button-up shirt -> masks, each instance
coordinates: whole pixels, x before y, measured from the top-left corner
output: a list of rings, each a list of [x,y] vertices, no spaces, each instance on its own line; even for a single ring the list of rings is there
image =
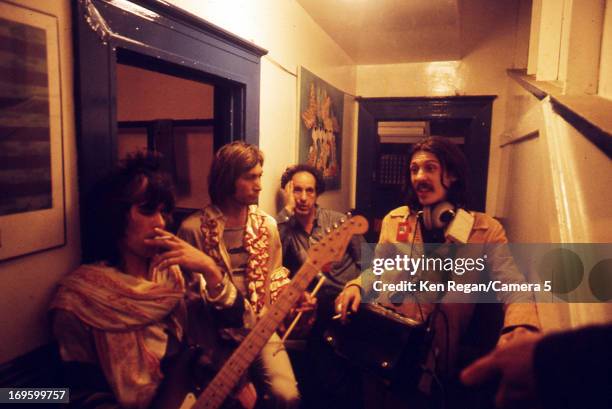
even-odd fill
[[[312,231],[308,234],[295,216],[284,209],[276,216],[282,245],[283,265],[294,275],[305,261],[307,257],[307,253],[311,245],[322,239],[325,235],[325,229],[332,229],[335,223],[339,224],[342,218],[346,219],[346,215],[329,209],[322,208],[317,205]],[[361,272],[361,244],[365,241],[361,235],[352,236],[350,243],[341,260],[333,264],[331,269],[326,275],[327,279],[325,284],[339,292],[348,281],[357,277]]]

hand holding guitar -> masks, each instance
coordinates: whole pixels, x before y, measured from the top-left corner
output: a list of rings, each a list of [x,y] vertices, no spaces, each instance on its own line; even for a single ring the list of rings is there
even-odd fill
[[[215,409],[221,406],[250,365],[290,311],[299,301],[308,285],[327,264],[339,261],[353,234],[363,234],[367,229],[367,220],[360,216],[356,216],[343,222],[320,241],[309,249],[307,260],[293,278],[291,282],[280,294],[277,300],[260,318],[241,344],[233,353],[206,388],[197,399],[187,396],[183,403],[194,409]],[[312,308],[313,300],[305,299],[307,306],[302,303],[301,308]]]
[[[298,303],[298,305],[291,311],[296,313],[300,312],[305,313],[313,311],[316,309],[317,302],[317,298],[309,293],[305,291],[302,295],[302,297]]]
[[[298,338],[306,335],[311,329],[315,321],[316,315],[315,316],[317,302],[317,298],[312,294],[306,291],[305,291],[298,302],[297,306],[291,309],[285,321],[288,326],[282,325],[279,328],[279,333],[283,335],[281,341],[284,342],[292,333],[298,333]]]

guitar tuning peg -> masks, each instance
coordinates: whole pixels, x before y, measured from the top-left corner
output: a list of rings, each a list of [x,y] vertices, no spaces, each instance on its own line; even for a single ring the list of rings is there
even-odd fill
[[[328,234],[332,231],[331,230],[330,228],[326,228],[325,230],[326,234]]]
[[[352,216],[352,213],[350,211],[346,213],[348,219],[349,217],[349,220]]]
[[[333,229],[337,229],[338,227],[338,223],[334,223],[333,225]]]
[[[339,223],[342,224],[347,220],[343,217],[339,219]]]

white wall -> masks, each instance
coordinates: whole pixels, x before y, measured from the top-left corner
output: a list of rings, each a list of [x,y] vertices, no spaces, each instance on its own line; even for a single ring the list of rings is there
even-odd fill
[[[522,243],[612,243],[612,233],[609,228],[612,223],[612,208],[608,205],[612,200],[612,191],[606,188],[612,169],[612,164],[605,154],[582,135],[553,110],[548,99],[540,101],[511,80],[508,95],[513,108],[508,110],[506,135],[510,141],[528,135],[534,135],[534,137],[502,148],[502,165],[501,170],[503,185],[500,189],[497,212],[504,220],[510,241]],[[540,316],[545,329],[567,328],[597,322],[612,322],[612,304],[573,304],[539,304]]]
[[[499,151],[498,147],[504,127],[506,102],[507,68],[514,68],[515,58],[516,29],[519,18],[519,1],[492,2],[484,0],[466,2],[461,10],[463,16],[462,38],[465,49],[462,59],[458,61],[357,66],[357,95],[367,97],[476,95],[499,95],[493,105],[489,174],[487,190],[487,211],[492,213],[496,206],[497,189],[498,183]],[[524,51],[523,39],[519,48],[522,57]],[[521,57],[518,61],[525,64],[525,58]],[[526,24],[520,23],[525,28]]]
[[[509,91],[507,117],[505,134],[511,139],[530,134],[538,137],[502,148],[503,164],[500,174],[504,175],[505,186],[500,189],[498,214],[507,220],[509,238],[515,242],[611,243],[612,191],[607,188],[612,170],[612,163],[605,154],[576,129],[555,112],[547,97],[541,102],[511,80]],[[530,73],[535,73],[538,81],[550,81],[543,85],[553,90],[562,89],[564,95],[570,95],[580,100],[578,116],[596,118],[605,116],[606,111],[600,98],[590,96],[597,91],[601,96],[609,98],[612,27],[611,0],[533,0],[534,11],[541,7],[542,14],[534,13],[529,54]],[[541,304],[542,319],[546,328],[563,328],[612,321],[612,305],[608,303]],[[585,281],[576,291],[586,290]]]
[[[256,44],[268,50],[268,55],[262,58],[261,71],[260,138],[260,147],[266,155],[264,170],[264,184],[260,204],[265,211],[274,214],[278,210],[277,197],[281,174],[287,166],[297,162],[297,136],[298,128],[297,99],[297,72],[300,65],[346,93],[354,94],[356,81],[354,64],[348,56],[311,18],[295,0],[257,0],[230,0],[226,1],[170,0],[171,3]],[[351,177],[355,174],[353,148],[355,138],[353,123],[355,105],[346,99],[342,147],[342,190],[326,193],[320,200],[320,204],[343,211],[350,206],[352,187]]]
[[[555,82],[556,86],[560,87],[565,95],[599,95],[609,98],[611,48],[610,44],[612,25],[610,6],[610,0],[533,0],[533,13],[531,21],[531,38],[529,50],[529,65],[528,74],[535,74],[537,80]]]
[[[612,99],[612,0],[606,0],[603,34],[602,33],[601,54],[599,80],[599,95],[605,98]]]
[[[514,66],[516,68],[526,68],[528,65],[528,60],[529,48],[532,7],[532,0],[520,0],[517,18],[515,51],[514,59],[515,57]]]
[[[75,132],[74,127],[72,34],[70,24],[71,14],[69,0],[46,2],[32,0],[14,0],[19,4],[54,15],[58,17],[62,105],[64,173],[66,212],[67,243],[64,247],[8,261],[0,261],[0,349],[0,363],[12,359],[48,342],[49,335],[46,311],[56,284],[60,277],[78,265],[80,256]]]

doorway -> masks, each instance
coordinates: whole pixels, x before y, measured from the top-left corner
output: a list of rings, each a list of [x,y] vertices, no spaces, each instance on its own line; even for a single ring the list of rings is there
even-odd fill
[[[238,139],[258,145],[260,58],[268,52],[176,7],[163,2],[136,0],[118,2],[110,0],[78,0],[73,3],[75,35],[75,101],[78,159],[79,190],[81,209],[82,249],[85,255],[96,240],[88,233],[87,221],[83,212],[85,199],[96,181],[113,169],[124,151],[139,146],[162,151],[166,154],[165,165],[182,190],[185,209],[194,206],[193,190],[198,183],[188,184],[189,179],[201,179],[201,175],[192,174],[182,153],[190,152],[194,141],[197,149],[207,158],[224,144]],[[126,76],[134,75],[140,80],[148,80],[148,99],[176,93],[177,89],[186,85],[200,92],[199,102],[188,117],[177,116],[177,110],[187,112],[179,97],[171,104],[166,100],[158,101],[155,115],[126,117],[125,102],[133,108],[145,106],[130,95],[122,96],[121,83],[125,83]],[[162,91],[159,77],[172,84]],[[198,163],[201,170],[206,165]]]
[[[370,242],[377,242],[383,217],[391,210],[405,204],[405,186],[408,182],[408,154],[413,143],[429,135],[443,136],[458,144],[465,154],[470,165],[470,173],[468,199],[468,208],[481,212],[485,209],[488,168],[492,104],[496,96],[458,96],[454,97],[374,98],[358,98],[359,106],[358,133],[358,160],[356,202],[356,210],[368,218],[371,226],[365,238]]]
[[[184,218],[210,201],[208,194],[208,172],[215,152],[219,147],[214,144],[214,96],[215,88],[214,84],[189,78],[177,66],[171,73],[155,65],[145,64],[135,56],[127,57],[119,51],[117,69],[117,156],[120,160],[135,152],[148,150],[161,153],[162,168],[172,179],[176,196],[176,209],[171,219],[173,223],[168,227],[172,230],[178,227]],[[225,139],[221,136],[215,139],[223,145]]]

